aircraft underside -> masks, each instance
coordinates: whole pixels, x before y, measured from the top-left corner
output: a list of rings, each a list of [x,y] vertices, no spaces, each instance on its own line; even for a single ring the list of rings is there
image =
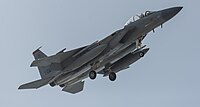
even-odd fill
[[[35,59],[31,64],[31,67],[37,67],[40,73],[41,79],[24,84],[19,87],[19,89],[36,89],[48,84],[53,87],[57,85],[62,87],[62,91],[65,91],[74,94],[83,90],[84,84],[84,79],[89,78],[93,80],[96,78],[97,74],[103,75],[104,77],[108,77],[110,81],[115,81],[117,77],[116,73],[117,73],[130,67],[130,65],[134,63],[146,55],[150,48],[146,48],[146,45],[142,45],[142,41],[150,31],[156,32],[154,29],[160,26],[162,27],[165,22],[169,20],[177,14],[183,7],[174,7],[158,11],[146,11],[144,14],[138,15],[136,20],[135,17],[131,17],[125,25],[120,29],[103,39],[82,47],[68,51],[62,50],[51,56],[48,56],[42,52],[39,48],[32,53]]]

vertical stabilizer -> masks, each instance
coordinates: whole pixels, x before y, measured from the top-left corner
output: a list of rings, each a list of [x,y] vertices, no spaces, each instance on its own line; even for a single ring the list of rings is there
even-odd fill
[[[38,67],[38,68],[41,78],[46,78],[49,73],[51,72],[50,65],[46,66]],[[40,47],[32,53],[36,61],[37,60],[48,56],[39,49],[42,47]]]
[[[42,47],[40,47],[37,49],[32,53],[35,59],[37,60],[41,58],[47,57],[48,56],[39,49]]]

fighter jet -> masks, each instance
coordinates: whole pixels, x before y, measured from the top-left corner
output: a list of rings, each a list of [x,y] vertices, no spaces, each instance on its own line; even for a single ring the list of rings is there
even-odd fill
[[[154,29],[160,26],[162,27],[165,22],[169,20],[177,14],[183,7],[175,7],[157,11],[147,11],[144,13],[131,17],[123,27],[105,38],[101,40],[85,46],[75,49],[69,51],[65,51],[66,49],[60,51],[54,55],[48,56],[41,51],[40,48],[36,49],[33,53],[35,60],[31,63],[31,67],[38,67],[39,72],[41,77],[41,79],[21,85],[18,89],[36,89],[48,84],[53,87],[57,85],[63,88],[62,90],[73,94],[77,93],[83,90],[84,80],[89,77],[90,79],[94,80],[98,74],[102,75],[106,78],[108,76],[111,81],[116,80],[116,73],[130,67],[130,65],[142,58],[150,49],[145,47],[147,46],[142,44],[143,39],[146,37],[149,32],[154,31]]]

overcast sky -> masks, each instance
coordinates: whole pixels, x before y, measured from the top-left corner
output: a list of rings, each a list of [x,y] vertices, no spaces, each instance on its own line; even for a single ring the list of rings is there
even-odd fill
[[[200,1],[196,0],[109,0],[33,0],[0,0],[0,58],[1,74],[0,79],[1,83],[0,94],[0,107],[60,107],[88,107],[92,106],[97,107],[120,107],[124,106],[137,107],[200,107],[200,51],[199,8]],[[52,55],[64,48],[68,50],[92,43],[105,37],[117,30],[123,27],[126,21],[132,16],[143,12],[147,10],[158,10],[174,6],[184,6],[183,10],[171,20],[164,24],[163,28],[157,28],[154,33],[150,32],[143,42],[151,49],[144,58],[133,64],[130,69],[118,73],[116,81],[112,82],[105,78],[99,75],[96,80],[86,79],[84,90],[79,93],[74,95],[64,92],[58,87],[51,88],[49,85],[37,90],[17,90],[18,86],[24,83],[35,80],[40,78],[37,68],[30,68],[30,65],[33,60],[32,52],[41,45],[43,50],[47,55]]]

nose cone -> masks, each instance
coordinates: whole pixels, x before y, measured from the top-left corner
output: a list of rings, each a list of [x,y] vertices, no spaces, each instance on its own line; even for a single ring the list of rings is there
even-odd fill
[[[176,15],[183,7],[172,7],[174,8],[169,8],[161,11],[162,16],[165,21],[169,20],[170,19]]]
[[[151,48],[146,48],[142,50],[144,53],[145,55],[149,50]]]

